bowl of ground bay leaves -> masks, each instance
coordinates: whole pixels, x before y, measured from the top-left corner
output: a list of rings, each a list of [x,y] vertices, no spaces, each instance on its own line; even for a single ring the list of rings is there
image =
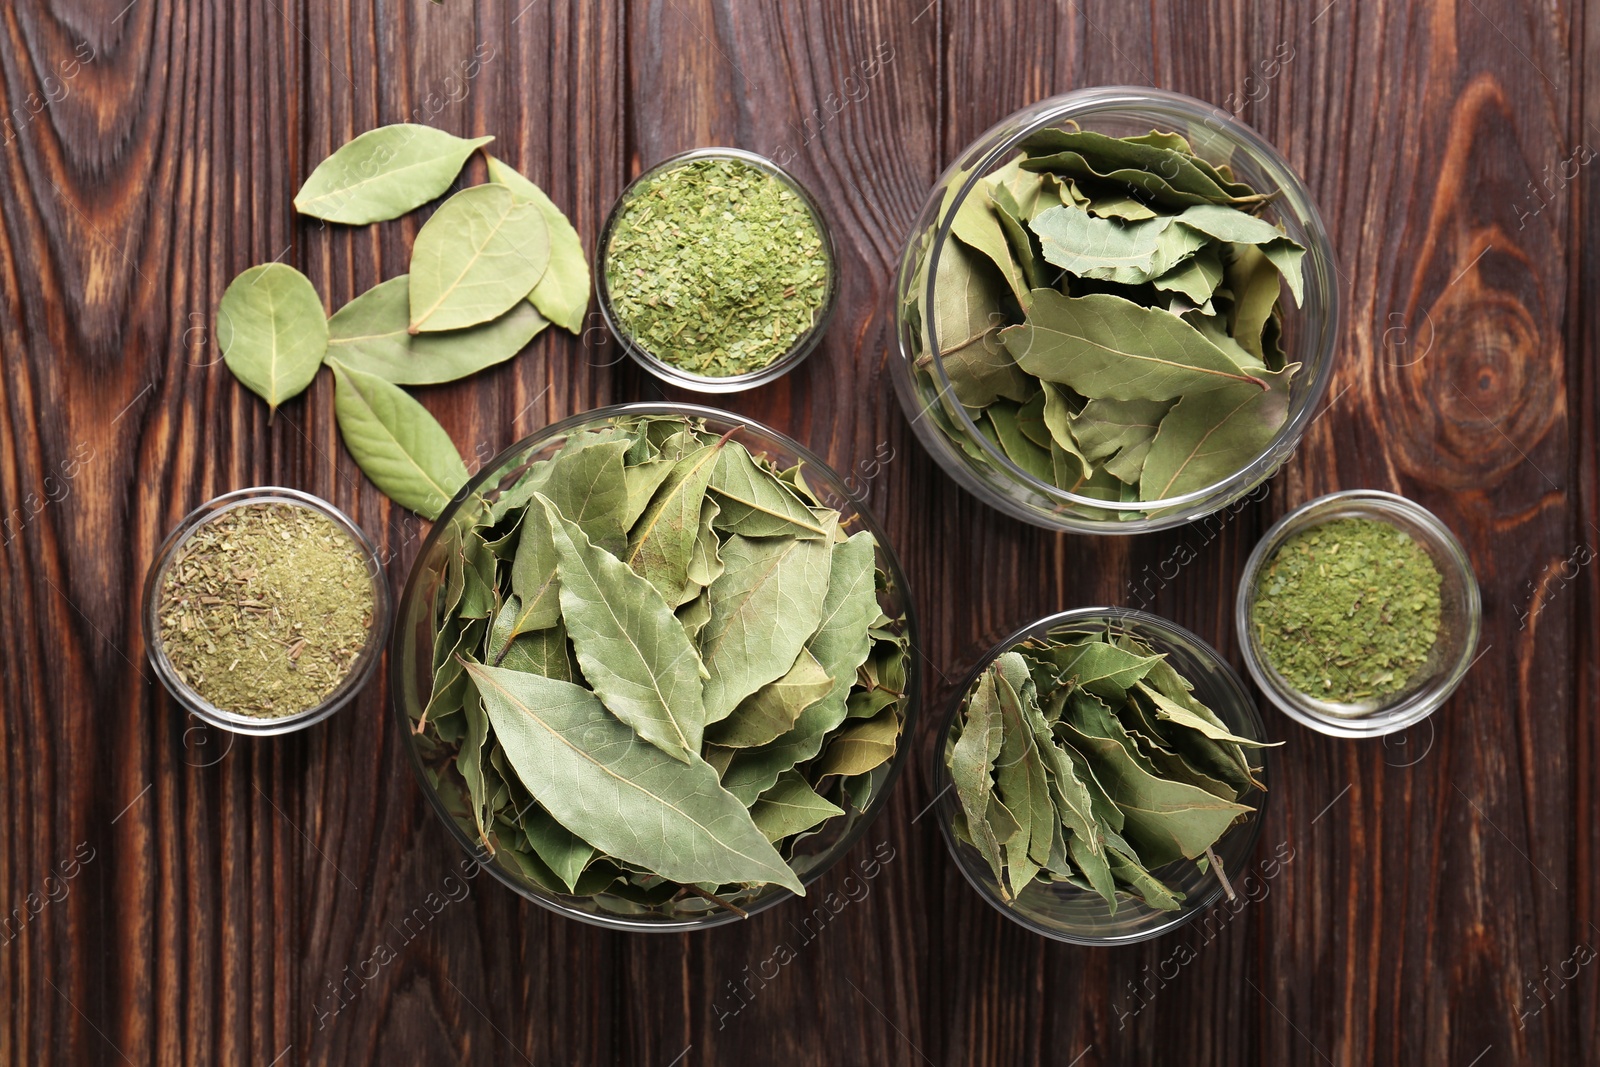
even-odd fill
[[[1267,479],[1295,448],[1329,382],[1339,323],[1337,276],[1331,245],[1313,201],[1284,158],[1255,131],[1202,101],[1155,89],[1105,86],[1049,98],[1002,121],[966,149],[935,185],[908,239],[897,278],[899,359],[891,361],[902,406],[925,447],[958,483],[1005,513],[1041,526],[1081,532],[1134,533],[1180,525],[1227,506]]]
[[[941,830],[961,872],[982,897],[1014,921],[1037,933],[1072,944],[1119,945],[1155,937],[1195,918],[1220,900],[1253,900],[1265,873],[1252,865],[1268,783],[1266,728],[1240,679],[1215,650],[1189,631],[1154,615],[1130,609],[1086,607],[1036,621],[998,644],[962,685],[940,733],[934,776]]]
[[[415,768],[433,806],[459,843],[515,891],[560,914],[612,928],[676,931],[735,921],[798,894],[846,852],[882,806],[901,767],[917,703],[911,608],[903,576],[879,526],[822,460],[775,430],[710,408],[632,403],[580,414],[525,439],[489,463],[450,503],[419,553],[401,602],[391,665],[397,712]]]
[[[1477,658],[1482,602],[1470,559],[1454,533],[1426,508],[1394,493],[1354,489],[1317,498],[1288,513],[1265,534],[1247,562],[1236,597],[1236,629],[1247,668],[1266,696],[1291,718],[1324,734],[1346,737],[1376,737],[1406,729],[1432,714],[1455,690]]]

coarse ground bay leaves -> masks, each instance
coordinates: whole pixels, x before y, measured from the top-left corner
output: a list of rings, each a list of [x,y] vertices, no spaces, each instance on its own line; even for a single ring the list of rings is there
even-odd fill
[[[1038,290],[1028,321],[1001,331],[1006,346],[1022,369],[1042,379],[1067,385],[1085,397],[1124,400],[1165,400],[1234,385],[1265,392],[1266,382],[1242,373],[1226,355],[1191,325],[1161,309],[1147,308],[1108,293],[1069,298],[1051,290]]]
[[[511,310],[489,322],[460,330],[412,335],[409,331],[409,277],[404,274],[381,283],[347,303],[328,320],[327,357],[400,385],[428,385],[453,381],[505,361],[519,352],[549,324],[530,304],[518,303]]]
[[[1237,383],[1218,390],[1183,397],[1164,418],[1145,461],[1140,482],[1140,499],[1148,501],[1162,500],[1210,486],[1245,466],[1263,452],[1287,419],[1289,381],[1300,365],[1294,363],[1280,371],[1257,373],[1271,387],[1265,392],[1249,384]]]
[[[305,389],[313,379],[327,349],[329,326],[322,302],[311,282],[297,270],[279,262],[250,267],[229,284],[217,311],[217,336],[227,365],[237,379],[268,402],[271,410]]]
[[[566,216],[538,186],[497,158],[489,154],[487,161],[490,181],[504,185],[521,201],[531,202],[539,207],[549,231],[549,263],[545,273],[526,298],[549,320],[576,334],[581,334],[589,302],[591,279],[582,241]]]
[[[606,551],[592,545],[579,527],[564,518],[547,496],[535,497],[542,505],[557,553],[562,616],[583,674],[607,709],[641,737],[677,760],[688,763],[697,758],[705,723],[700,660],[672,611],[649,582]]]
[[[704,723],[711,724],[728,716],[740,701],[786,673],[819,626],[830,583],[831,545],[825,540],[790,538],[749,538],[735,534],[720,548],[725,570],[709,587],[711,616],[700,636],[700,648],[706,669]]]
[[[731,748],[749,748],[769,743],[791,729],[803,711],[832,691],[834,680],[811,653],[802,649],[793,666],[782,676],[743,700],[728,717],[708,727],[705,736],[707,742]]]
[[[467,140],[421,124],[393,124],[368,131],[351,140],[317,166],[296,195],[293,203],[299,213],[339,223],[359,225],[398,217],[446,192],[473,151],[495,139],[491,136]]]
[[[496,319],[522,300],[546,272],[549,256],[549,231],[537,204],[519,201],[505,185],[489,184],[466,189],[449,198],[419,231],[413,246],[409,279],[410,332],[460,329]]]
[[[770,842],[774,843],[811,828],[832,817],[844,814],[843,809],[817,794],[798,772],[788,771],[781,775],[776,783],[762,794],[750,810],[753,821]]]
[[[678,884],[779,884],[802,896],[805,888],[754,823],[747,808],[718,784],[716,771],[694,752],[683,763],[638,738],[629,726],[613,717],[595,694],[577,685],[519,672],[469,664],[468,669],[482,693],[494,730],[517,774],[533,796],[562,825],[614,859],[644,867]]]
[[[714,521],[717,529],[746,537],[778,537],[822,538],[827,532],[823,524],[799,498],[774,473],[760,465],[741,443],[729,440],[722,448],[711,477],[710,490],[722,508]]]
[[[331,365],[336,381],[335,412],[343,441],[365,474],[390,498],[430,519],[436,519],[450,499],[468,481],[468,473],[458,451],[445,430],[421,404],[392,383],[333,361]]]

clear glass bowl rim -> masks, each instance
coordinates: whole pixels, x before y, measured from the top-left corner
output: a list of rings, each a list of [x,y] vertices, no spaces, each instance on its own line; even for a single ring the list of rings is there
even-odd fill
[[[931,348],[939,396],[948,396],[952,387],[937,351],[935,329],[926,309],[933,306],[938,262],[958,211],[973,188],[1027,137],[1041,128],[1111,110],[1150,111],[1153,119],[1172,114],[1187,121],[1204,123],[1248,149],[1273,176],[1283,194],[1306,219],[1307,255],[1325,266],[1329,275],[1326,321],[1311,356],[1300,361],[1316,370],[1304,403],[1253,461],[1214,484],[1163,500],[1124,503],[1080,496],[1039,480],[1016,465],[981,434],[960,404],[944,405],[967,436],[1018,483],[1051,501],[1104,511],[1138,513],[1158,510],[1166,514],[1140,522],[1079,519],[1047,524],[1043,518],[1011,512],[1038,524],[1102,533],[1138,533],[1191,521],[1216,508],[1183,514],[1185,508],[1194,505],[1225,507],[1229,490],[1254,484],[1284,462],[1283,443],[1298,440],[1310,423],[1331,379],[1342,313],[1336,259],[1319,210],[1298,175],[1272,144],[1250,127],[1198,99],[1170,91],[1140,86],[1104,86],[1075,90],[1042,100],[1001,120],[972,142],[973,147],[995,139],[996,144],[972,169],[946,211],[939,215],[927,253],[927,272],[919,310]],[[942,188],[965,156],[965,151],[934,185]],[[901,270],[907,269],[912,257],[904,256]],[[919,236],[914,230],[907,248]]]
[[[1237,589],[1235,601],[1235,629],[1243,660],[1253,680],[1274,705],[1302,725],[1330,736],[1353,738],[1381,737],[1409,728],[1432,714],[1452,695],[1475,659],[1482,621],[1481,593],[1468,554],[1455,533],[1427,508],[1401,495],[1379,490],[1357,489],[1326,494],[1309,501],[1287,513],[1265,532],[1248,558]],[[1290,536],[1338,518],[1362,517],[1385,521],[1398,513],[1426,532],[1436,561],[1442,556],[1465,590],[1466,626],[1461,652],[1425,685],[1404,694],[1399,700],[1360,717],[1333,717],[1319,711],[1316,703],[1292,688],[1269,666],[1257,645],[1250,621],[1253,592],[1261,568]]]
[[[824,459],[786,434],[753,419],[708,406],[673,402],[633,402],[606,406],[568,416],[518,440],[485,463],[446,506],[421,545],[404,588],[396,617],[403,627],[412,614],[413,599],[423,594],[422,562],[429,558],[459,506],[506,466],[510,460],[593,424],[634,416],[659,415],[705,419],[744,427],[756,435],[769,437],[806,464],[826,474],[830,490],[844,499],[878,541],[879,559],[900,597],[905,615],[905,631],[915,641],[917,630],[915,610],[904,572],[880,522]],[[739,915],[723,909],[685,920],[642,919],[592,913],[567,905],[557,894],[531,892],[477,847],[459,827],[434,788],[427,782],[426,769],[412,739],[411,725],[403,697],[405,690],[405,655],[399,644],[409,637],[398,627],[393,634],[390,667],[391,703],[418,786],[453,839],[495,879],[521,897],[566,918],[609,929],[628,932],[673,933],[707,929],[742,920]],[[799,876],[808,889],[849,852],[877,818],[898,782],[913,745],[921,698],[921,669],[915,647],[908,650],[905,712],[900,743],[883,783],[847,833],[832,848],[833,858]],[[750,917],[795,897],[786,891],[771,891],[743,909]]]
[[[609,332],[635,361],[664,382],[703,393],[724,394],[749,390],[778,379],[807,359],[820,343],[834,316],[839,288],[838,263],[829,220],[814,196],[792,173],[768,157],[744,149],[710,146],[675,154],[651,166],[624,187],[607,214],[594,254],[594,283],[597,303]],[[819,232],[828,266],[827,293],[810,329],[776,360],[747,374],[718,377],[694,374],[678,368],[657,357],[623,329],[612,308],[605,260],[613,229],[625,205],[641,185],[664,170],[703,159],[734,159],[771,173],[800,196]]]
[[[941,805],[938,821],[947,850],[966,881],[981,898],[1012,921],[1034,933],[1060,942],[1091,947],[1127,945],[1164,935],[1206,913],[1226,892],[1215,875],[1209,876],[1205,898],[1172,914],[1170,920],[1148,929],[1125,934],[1094,935],[1066,932],[1038,921],[998,899],[967,866],[943,808],[954,801],[943,796],[950,782],[943,755],[946,740],[961,704],[975,681],[996,658],[1028,639],[1066,626],[1130,623],[1191,645],[1203,655],[1218,687],[1226,690],[1235,708],[1250,725],[1254,737],[1265,739],[1266,725],[1240,676],[1215,648],[1192,631],[1164,617],[1136,609],[1112,606],[1090,606],[1063,611],[1026,624],[993,646],[958,685],[934,737],[933,786]],[[1228,831],[1248,835],[1243,851],[1246,856],[1255,854],[1272,793],[1269,787],[1249,794],[1256,810],[1243,826]],[[1272,782],[1269,749],[1260,749],[1262,782],[1269,786]]]
[[[230,491],[206,501],[185,515],[162,542],[145,576],[141,616],[147,659],[173,699],[205,722],[236,734],[270,736],[303,729],[332,715],[350,701],[374,676],[388,642],[391,602],[387,578],[376,548],[363,529],[329,501],[304,491],[278,486],[259,486]],[[158,597],[160,581],[181,547],[198,528],[228,511],[252,503],[278,503],[309,508],[332,520],[358,544],[366,559],[374,596],[372,627],[359,664],[331,694],[318,704],[295,714],[274,718],[250,717],[215,707],[180,680],[161,642]]]

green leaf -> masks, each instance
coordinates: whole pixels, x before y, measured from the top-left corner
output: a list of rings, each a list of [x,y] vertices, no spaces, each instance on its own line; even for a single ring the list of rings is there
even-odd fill
[[[1153,704],[1158,718],[1200,733],[1211,739],[1248,747],[1277,747],[1284,742],[1263,742],[1239,736],[1199,715],[1180,704],[1167,698],[1141,681],[1134,688]]]
[[[1175,217],[1175,221],[1220,241],[1236,245],[1255,245],[1273,263],[1288,284],[1297,306],[1302,299],[1301,261],[1305,252],[1304,247],[1293,241],[1278,227],[1262,219],[1231,207],[1208,204],[1190,207]]]
[[[487,155],[489,181],[507,186],[520,201],[530,202],[538,206],[548,228],[550,253],[548,269],[526,297],[545,317],[575,334],[582,334],[589,301],[591,279],[582,241],[568,219],[538,186],[492,155]]]
[[[356,137],[318,165],[295,196],[294,207],[302,214],[344,224],[359,225],[397,217],[441,195],[448,189],[473,151],[495,138],[463,139],[433,128],[416,124],[394,124],[373,129]]]
[[[342,438],[361,469],[374,484],[394,501],[434,520],[457,491],[468,482],[468,471],[448,434],[423,406],[394,384],[335,362],[330,363],[336,380],[335,410]]]
[[[1148,445],[1154,438],[1161,421],[1173,405],[1170,401],[1120,400],[1095,399],[1088,402],[1079,414],[1071,417],[1071,431],[1086,457],[1095,462],[1101,462],[1128,450]]]
[[[1264,392],[1252,385],[1236,384],[1212,392],[1184,396],[1163,420],[1144,465],[1140,486],[1140,498],[1147,501],[1162,500],[1209,486],[1236,472],[1264,451],[1287,419],[1289,381],[1299,365],[1293,364],[1281,371],[1258,373],[1271,387]]]
[[[832,736],[817,766],[817,773],[822,776],[832,775],[851,776],[865,773],[888,761],[896,750],[901,724],[897,709],[890,706],[871,719],[851,721]]]
[[[1029,321],[1001,332],[1007,347],[1021,368],[1042,379],[1067,385],[1085,397],[1124,400],[1163,400],[1238,384],[1265,393],[1266,382],[1240,372],[1227,355],[1179,317],[1108,294],[1070,298],[1050,290],[1038,290]]]
[[[1010,320],[997,301],[1003,284],[984,278],[985,264],[960,242],[946,242],[941,250],[936,277],[934,306],[931,312],[942,365],[957,398],[968,407],[983,406],[1000,394],[1022,402],[1028,395],[1029,384],[998,342],[997,331]],[[932,355],[924,354],[918,364],[931,364]]]
[[[560,619],[560,583],[557,569],[559,559],[549,524],[535,515],[524,522],[511,572],[511,584],[518,603],[518,610],[510,628],[514,636],[543,630],[556,625]]]
[[[663,483],[643,514],[630,530],[623,562],[655,586],[667,604],[676,607],[683,600],[691,561],[700,532],[702,505],[722,448],[720,444],[702,447],[678,461],[670,477]]]
[[[827,534],[824,526],[797,496],[772,472],[758,463],[740,442],[729,440],[722,449],[711,477],[710,488],[722,508],[716,520],[716,529],[746,537],[787,537],[819,538]]]
[[[881,612],[876,593],[876,542],[871,532],[861,531],[832,546],[832,558],[826,594],[823,600],[819,621],[805,647],[834,681],[832,692],[821,702],[829,707],[819,717],[832,722],[826,729],[833,729],[844,714],[846,701],[858,670],[872,652],[872,641],[868,630]]]
[[[421,228],[413,245],[409,280],[410,332],[456,330],[496,319],[522,300],[545,273],[549,257],[549,234],[537,205],[519,202],[505,186],[490,184],[465,189],[448,199]]]
[[[592,545],[579,527],[565,519],[553,503],[541,494],[536,498],[542,504],[557,553],[562,615],[584,676],[612,714],[674,759],[690,763],[699,751],[706,715],[702,692],[700,660],[670,608],[651,585],[610,554]]]
[[[965,814],[972,843],[989,865],[997,881],[1004,886],[1001,839],[987,817],[994,788],[992,774],[1001,749],[1003,726],[996,685],[996,672],[986,670],[979,678],[968,698],[960,733],[947,758],[947,765],[958,800]]]
[[[430,385],[456,380],[512,358],[549,324],[527,303],[519,303],[494,321],[460,330],[414,335],[409,333],[409,277],[403,275],[383,282],[344,305],[328,322],[327,357],[399,385]]]
[[[782,677],[766,685],[742,701],[728,717],[708,727],[705,736],[707,742],[730,748],[748,748],[768,744],[790,730],[805,709],[828,695],[834,687],[834,680],[810,652],[802,650],[793,665]]]
[[[577,672],[568,650],[568,636],[564,626],[558,621],[550,627],[534,632],[517,636],[509,642],[499,663],[495,665],[509,669],[538,674],[564,681],[578,681]]]
[[[753,821],[770,842],[774,843],[810,829],[830,818],[844,814],[843,809],[821,797],[798,773],[790,771],[782,774],[774,785],[762,794],[750,810]]]
[[[1046,128],[1031,135],[1024,147],[1030,157],[1022,166],[1076,177],[1108,179],[1127,183],[1159,203],[1180,206],[1192,203],[1222,203],[1256,202],[1266,199],[1265,195],[1231,196],[1188,151],[1132,139],[1124,140],[1091,131],[1068,131]]]
[[[819,626],[831,568],[830,546],[826,541],[794,538],[748,538],[733,534],[721,547],[725,570],[709,587],[711,617],[701,635],[700,648],[709,675],[705,684],[705,723],[710,724],[727,717],[740,701],[786,673]]]
[[[569,892],[576,892],[578,881],[588,863],[596,856],[595,850],[589,843],[570,831],[536,803],[524,812],[520,821],[530,845],[539,858],[563,884]]]
[[[1152,278],[1151,282],[1159,290],[1180,293],[1198,307],[1206,304],[1213,296],[1224,275],[1222,262],[1214,247],[1208,245],[1159,276]]]
[[[679,884],[779,884],[802,896],[805,888],[756,826],[745,806],[720,786],[715,771],[695,753],[682,763],[641,740],[588,690],[555,679],[469,664],[468,668],[482,693],[495,733],[525,787],[558,822],[609,856],[626,863],[639,865]]]
[[[1005,279],[1017,301],[1025,309],[1030,301],[1030,287],[1012,251],[998,213],[989,200],[987,182],[980,182],[971,191],[957,211],[952,224],[952,231],[958,239],[989,259]]]
[[[1079,276],[1107,268],[1125,268],[1135,275],[1133,282],[1147,280],[1152,274],[1152,267],[1164,233],[1172,221],[1166,216],[1130,223],[1094,217],[1080,207],[1062,205],[1043,211],[1030,221],[1029,226],[1039,238],[1043,257],[1049,262]]]
[[[1025,435],[1019,425],[1018,407],[1012,401],[999,400],[986,409],[985,413],[994,428],[1003,450],[1013,463],[1032,476],[1047,483],[1053,482],[1053,462],[1048,448],[1042,448]]]
[[[544,467],[536,489],[552,500],[564,518],[576,524],[593,543],[614,555],[620,555],[626,547],[626,536],[620,517],[627,507],[628,491],[623,461],[631,443],[625,438],[604,439],[593,435],[574,435]]]
[[[1235,250],[1225,270],[1226,285],[1235,297],[1229,317],[1229,332],[1242,347],[1257,359],[1265,362],[1264,335],[1268,321],[1280,301],[1281,276],[1277,269],[1259,249],[1247,246]]]
[[[250,268],[235,278],[223,295],[217,314],[217,335],[227,366],[242,383],[269,403],[270,410],[304,390],[315,376],[328,344],[328,324],[322,303],[310,281],[296,269],[276,262]]]
[[[1128,689],[1150,672],[1162,658],[1156,655],[1140,655],[1109,643],[1095,635],[1072,643],[1056,644],[1031,650],[1035,658],[1053,665],[1059,685],[1073,684],[1107,701],[1120,701]]]

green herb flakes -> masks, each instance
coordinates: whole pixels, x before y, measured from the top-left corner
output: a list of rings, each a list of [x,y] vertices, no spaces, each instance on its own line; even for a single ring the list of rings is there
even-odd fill
[[[1259,574],[1252,609],[1252,622],[1266,659],[1292,687],[1315,698],[1340,703],[1365,702],[1403,691],[1425,671],[1440,628],[1442,577],[1428,553],[1406,532],[1379,519],[1349,518],[1321,524],[1287,539]]]
[[[1064,883],[1100,895],[1114,915],[1121,896],[1132,896],[1159,910],[1178,910],[1184,897],[1152,872],[1183,860],[1204,864],[1215,860],[1213,845],[1253,809],[1242,802],[1258,787],[1258,765],[1246,750],[1266,747],[1262,742],[1233,734],[1164,657],[1134,637],[1103,630],[1056,630],[1045,639],[1026,641],[996,658],[970,687],[946,739],[945,761],[959,808],[952,821],[955,836],[978,851],[995,878],[1002,900],[1013,900],[1034,883]]]
[[[220,710],[266,719],[302,713],[322,702],[348,675],[366,646],[375,606],[367,556],[358,543],[328,517],[306,507],[276,502],[239,505],[203,523],[190,535],[164,573],[159,594],[160,642],[182,682]]]
[[[690,374],[724,378],[752,373],[783,357],[811,330],[828,299],[832,266],[822,233],[803,196],[786,179],[738,158],[697,159],[661,170],[630,192],[611,228],[604,262],[611,309],[618,326],[627,336],[658,359]]]

